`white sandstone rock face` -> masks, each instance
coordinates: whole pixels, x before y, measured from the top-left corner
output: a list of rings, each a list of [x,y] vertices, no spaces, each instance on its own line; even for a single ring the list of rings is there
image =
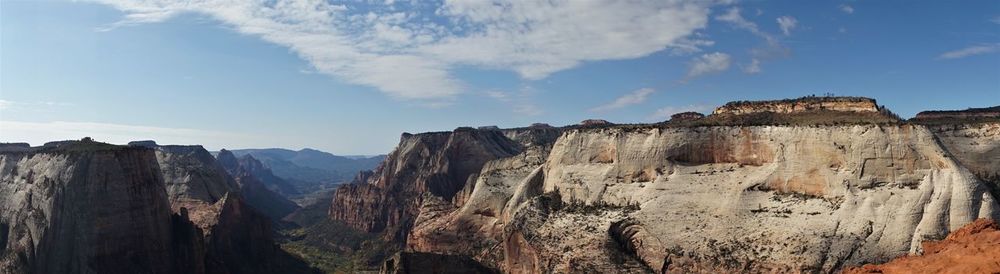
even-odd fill
[[[648,129],[611,128],[567,131],[555,144],[544,166],[544,192],[558,192],[564,203],[623,206],[638,205],[640,209],[629,215],[642,230],[638,254],[651,269],[679,269],[691,271],[722,271],[736,269],[807,271],[832,271],[847,265],[882,261],[909,252],[919,252],[921,240],[938,238],[979,217],[998,218],[998,206],[986,186],[967,169],[954,161],[926,127],[909,125],[893,126],[860,125],[837,127],[723,127]]]
[[[145,149],[122,148],[66,152],[0,152],[0,253],[0,272],[7,273],[172,273],[188,271],[175,260],[172,244],[177,240],[172,233],[170,209],[160,173],[152,151]]]
[[[934,126],[930,128],[942,145],[958,162],[983,179],[991,180],[995,183],[1000,183],[1000,123],[981,123],[983,124],[939,126]]]

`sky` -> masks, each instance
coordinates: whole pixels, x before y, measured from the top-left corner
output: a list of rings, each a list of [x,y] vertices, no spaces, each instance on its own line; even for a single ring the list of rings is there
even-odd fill
[[[262,1],[205,0],[165,1],[150,0],[42,1],[0,0],[0,142],[29,142],[36,146],[48,141],[87,137],[113,143],[152,139],[162,144],[201,144],[209,148],[314,148],[337,154],[384,154],[394,148],[403,132],[447,131],[462,126],[520,127],[538,122],[561,126],[596,117],[616,123],[643,123],[667,120],[670,114],[685,111],[709,112],[728,101],[774,99],[827,94],[871,97],[905,118],[928,109],[960,109],[1000,105],[1000,1],[812,1],[558,0],[330,1],[316,0]]]

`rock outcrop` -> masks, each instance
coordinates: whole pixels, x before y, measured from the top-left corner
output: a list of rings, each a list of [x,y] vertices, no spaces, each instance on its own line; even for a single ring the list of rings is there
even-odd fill
[[[278,194],[285,196],[299,194],[295,187],[291,184],[283,179],[277,176],[266,166],[261,162],[248,153],[238,158],[230,151],[223,149],[218,153],[217,157],[219,161],[227,171],[235,177],[239,177],[239,175],[247,175],[254,176],[259,181],[268,189]]]
[[[741,101],[728,103],[716,109],[712,115],[740,115],[765,112],[778,113],[797,113],[822,110],[861,113],[874,113],[880,110],[874,99],[859,97],[805,97],[796,99],[767,101]]]
[[[129,146],[118,146],[88,141],[72,141],[15,152],[0,152],[0,236],[3,250],[0,254],[0,273],[312,273],[308,266],[280,250],[271,237],[270,221],[244,204],[235,183],[207,151],[199,146],[159,146],[152,142],[133,143]]]
[[[953,232],[941,241],[924,241],[923,246],[924,252],[920,255],[897,258],[885,264],[877,265],[867,265],[847,269],[843,273],[847,274],[866,273],[953,273],[957,274],[974,273],[1000,273],[1000,231],[1000,227],[994,220],[984,219],[979,219]]]
[[[264,214],[277,224],[286,216],[297,210],[299,206],[273,190],[283,188],[280,186],[285,185],[284,181],[271,173],[265,166],[250,155],[244,155],[243,157],[237,158],[229,151],[222,149],[217,156],[218,161],[221,165],[234,179],[247,203],[256,210]],[[260,177],[267,178],[272,183],[265,183]]]
[[[929,130],[921,126],[892,126],[858,125],[839,127],[731,127],[660,129],[627,132],[615,129],[568,131],[555,144],[545,166],[545,192],[559,192],[565,203],[620,206],[637,205],[640,209],[628,215],[641,224],[646,236],[635,240],[648,243],[636,253],[650,268],[684,271],[731,271],[738,269],[757,271],[833,271],[845,265],[887,260],[898,255],[920,251],[919,241],[941,236],[979,217],[997,218],[1000,210],[988,187],[950,157]]]
[[[445,158],[452,164],[463,157],[441,142],[462,134],[488,134],[497,130],[478,131],[463,128],[453,133],[405,134],[399,146],[368,182],[340,189],[330,215],[367,231],[383,231],[403,238],[408,251],[467,256],[488,267],[508,273],[567,272],[836,272],[848,266],[887,261],[900,255],[924,252],[921,241],[941,238],[977,218],[1000,218],[1000,210],[991,181],[999,144],[991,124],[945,128],[904,123],[866,98],[807,99],[729,104],[714,116],[760,118],[759,113],[780,113],[781,122],[771,126],[766,119],[751,126],[727,123],[698,125],[679,124],[583,126],[559,129],[557,139],[528,131],[505,134],[506,142],[488,138],[462,138],[480,143],[518,143],[518,149],[499,154],[469,153],[477,164],[453,173],[446,163],[430,160]],[[429,187],[427,177],[451,177],[446,193]]]
[[[469,178],[473,178],[487,161],[515,155],[523,149],[522,145],[504,136],[502,132],[491,130],[481,131],[470,128],[460,128],[452,132],[442,132],[413,135],[404,133],[399,145],[374,172],[367,182],[342,186],[337,189],[330,211],[331,218],[342,221],[355,228],[367,232],[384,232],[387,239],[400,243],[405,240],[419,211],[424,192],[449,201],[464,188]]]
[[[183,231],[190,231],[191,227],[176,227],[184,222],[173,222],[168,198],[154,152],[150,149],[115,146],[93,142],[72,142],[28,152],[0,152],[0,228],[4,246],[0,260],[0,268],[6,273],[198,273],[200,263],[184,256],[197,253],[184,243],[193,243]]]
[[[494,273],[495,271],[482,266],[477,262],[466,257],[430,253],[408,252],[400,252],[385,261],[381,267],[379,273],[384,274],[413,274],[428,273],[441,274],[452,273],[456,274],[467,273]]]
[[[952,121],[950,122],[961,121],[994,120],[1000,118],[1000,106],[993,106],[995,107],[981,108],[971,108],[964,110],[927,111],[923,111],[916,114],[912,120],[919,122],[941,122]]]
[[[670,121],[680,121],[695,120],[700,119],[705,117],[705,115],[701,113],[696,112],[692,112],[688,111],[690,112],[684,112],[678,113],[671,115]]]

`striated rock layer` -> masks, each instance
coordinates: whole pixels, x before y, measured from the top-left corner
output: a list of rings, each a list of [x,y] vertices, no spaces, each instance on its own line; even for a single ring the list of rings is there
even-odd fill
[[[78,142],[61,142],[57,145],[0,152],[0,247],[0,273],[302,273],[311,271],[306,265],[279,250],[271,238],[272,231],[268,219],[244,204],[235,182],[201,146],[159,146],[151,142],[134,143],[129,146],[115,146],[86,140]]]
[[[879,111],[879,107],[874,99],[860,97],[805,97],[791,100],[759,101],[747,101],[731,102],[716,109],[712,115],[741,115],[766,112],[779,113],[799,113],[822,110],[861,113],[873,113]]]
[[[88,142],[79,144],[68,144],[61,150],[48,149],[38,152],[0,152],[0,228],[3,238],[3,250],[0,256],[0,268],[6,273],[193,273],[200,264],[191,255],[197,252],[189,247],[193,240],[185,238],[183,222],[171,217],[170,205],[161,174],[152,150],[144,148],[124,148]]]
[[[374,172],[367,181],[343,186],[337,189],[330,211],[331,218],[343,221],[350,226],[366,232],[386,232],[386,239],[401,241],[406,238],[422,203],[422,194],[426,193],[449,200],[462,190],[469,179],[474,177],[487,161],[514,155],[522,150],[522,145],[504,136],[502,132],[489,130],[481,131],[469,128],[460,128],[454,132],[432,133],[415,135],[403,134],[399,145]]]
[[[399,146],[367,182],[341,189],[335,197],[330,216],[371,232],[386,231],[410,251],[468,256],[489,267],[506,272],[835,272],[847,266],[886,261],[900,255],[922,253],[921,241],[940,238],[977,218],[999,218],[1000,210],[989,175],[997,161],[995,125],[943,128],[907,124],[832,126],[730,126],[696,127],[618,126],[598,128],[552,129],[562,133],[558,138],[545,138],[547,133],[527,131],[504,135],[536,140],[531,142],[482,137],[499,130],[462,129],[451,133],[405,135]],[[513,142],[520,146],[502,153],[479,153],[483,148]],[[465,155],[474,163],[453,174],[450,165]],[[442,145],[453,139],[463,140],[464,147]],[[446,184],[426,178],[451,178]]]

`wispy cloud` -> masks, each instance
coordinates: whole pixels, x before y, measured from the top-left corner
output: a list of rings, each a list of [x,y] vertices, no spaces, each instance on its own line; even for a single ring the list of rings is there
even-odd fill
[[[788,16],[781,16],[776,19],[777,22],[784,35],[788,36],[789,35],[790,35],[792,30],[796,28],[798,24],[798,22],[794,17]]]
[[[214,0],[166,1],[97,0],[127,13],[123,20],[110,25],[109,28],[163,21],[182,13],[204,14],[241,33],[261,38],[265,41],[287,47],[311,64],[317,71],[354,84],[374,87],[394,98],[433,100],[457,95],[467,87],[451,73],[457,66],[466,66],[514,71],[527,80],[542,79],[555,72],[575,67],[587,61],[633,59],[664,50],[688,52],[709,41],[692,40],[689,36],[706,25],[712,1],[617,1],[607,0],[585,1],[454,1],[434,2],[412,1],[386,1],[388,5],[378,3],[310,1],[250,1]]]
[[[125,125],[121,124],[88,122],[65,122],[61,121],[51,122],[0,121],[0,142],[29,142],[35,145],[40,145],[45,142],[56,140],[70,140],[91,137],[98,141],[121,144],[136,140],[147,140],[151,139],[166,144],[202,144],[216,148],[236,146],[251,146],[247,144],[259,144],[264,142],[254,142],[255,136],[228,132],[182,128],[177,128]]]
[[[751,22],[742,16],[740,8],[734,7],[728,10],[723,14],[715,17],[716,20],[732,24],[735,28],[748,31],[766,40],[770,43],[776,43],[776,39],[768,33],[761,31],[756,23]]]
[[[853,14],[855,10],[854,9],[852,6],[848,5],[844,4],[846,5],[840,5],[839,8],[841,11],[847,14]]]
[[[709,74],[717,73],[725,71],[730,67],[731,59],[730,55],[724,53],[716,52],[702,55],[693,59],[690,63],[688,72],[685,80],[688,80]]]
[[[996,24],[1000,24],[1000,16],[996,16],[989,20],[992,22]]]
[[[767,32],[761,31],[757,24],[748,20],[742,16],[739,8],[735,7],[729,9],[724,13],[715,17],[715,20],[729,23],[735,28],[747,31],[765,40],[765,46],[751,49],[751,59],[750,64],[744,65],[744,72],[751,74],[760,73],[762,70],[761,65],[764,61],[781,57],[787,56],[789,51],[788,49],[781,45],[777,38],[773,35]]]
[[[743,71],[748,74],[756,74],[761,72],[760,63],[761,62],[757,59],[752,59],[750,63],[744,66],[743,67]]]
[[[938,59],[956,59],[963,58],[971,56],[978,55],[993,53],[1000,51],[1000,43],[994,44],[972,46],[956,50],[945,52],[938,56]]]
[[[4,100],[0,99],[0,110],[12,111],[19,110],[36,110],[40,108],[59,107],[71,106],[74,104],[65,102],[45,101],[16,101]]]
[[[611,102],[610,103],[592,108],[591,111],[598,112],[608,111],[622,108],[628,106],[642,103],[646,101],[649,95],[655,92],[655,89],[649,88],[640,88],[622,96]]]
[[[690,105],[686,106],[668,106],[658,109],[648,116],[646,117],[647,121],[655,122],[668,120],[670,116],[677,113],[686,112],[690,111],[703,113],[712,109],[710,106],[702,105]]]
[[[525,116],[536,116],[544,114],[544,110],[535,103],[534,95],[539,91],[530,86],[525,86],[516,91],[491,90],[484,92],[484,95],[488,97],[496,100],[508,106],[514,114]]]

